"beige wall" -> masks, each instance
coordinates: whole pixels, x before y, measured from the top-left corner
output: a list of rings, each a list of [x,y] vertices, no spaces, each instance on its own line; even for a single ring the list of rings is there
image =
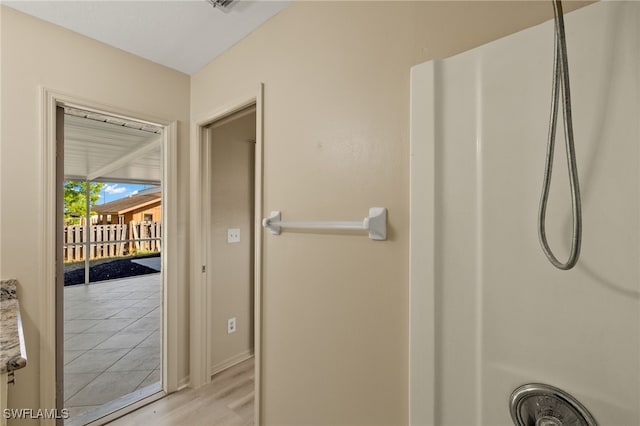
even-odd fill
[[[256,132],[256,117],[255,112],[236,119],[220,126],[213,125],[209,133],[211,174],[209,180],[211,200],[211,206],[208,214],[212,232],[209,237],[208,286],[210,290],[209,311],[211,316],[209,326],[211,331],[209,373],[214,371],[243,355],[251,352],[253,348],[253,225],[253,173]],[[228,228],[240,228],[240,243],[227,243],[227,232]],[[232,317],[236,317],[237,331],[227,335],[227,320]]]
[[[388,207],[388,241],[375,243],[364,236],[306,232],[284,232],[279,237],[265,233],[263,299],[263,419],[266,424],[406,424],[408,420],[408,295],[409,153],[409,67],[435,57],[446,57],[552,17],[549,2],[296,2],[192,77],[191,112],[196,117],[230,104],[264,83],[264,216],[271,210],[282,210],[284,220],[352,220],[364,217],[372,206]]]
[[[18,291],[22,306],[28,356],[28,367],[16,373],[17,383],[11,393],[9,403],[12,408],[53,408],[39,406],[39,356],[41,296],[41,283],[37,280],[42,266],[38,257],[43,236],[38,233],[41,212],[41,177],[40,86],[74,96],[167,120],[179,120],[179,153],[180,185],[179,252],[186,253],[188,189],[189,76],[166,68],[2,6],[1,35],[2,73],[1,78],[2,96],[1,101],[2,115],[0,173],[2,185],[0,189],[2,204],[0,229],[2,278],[16,277],[20,283]],[[186,329],[187,300],[185,259],[175,259],[180,275],[179,308],[182,329]],[[181,332],[180,358],[179,362],[180,378],[188,374],[186,332]]]

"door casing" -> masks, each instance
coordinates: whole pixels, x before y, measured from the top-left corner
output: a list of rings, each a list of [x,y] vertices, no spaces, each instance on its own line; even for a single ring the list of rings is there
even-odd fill
[[[207,175],[205,149],[206,126],[254,104],[256,109],[256,140],[254,170],[254,343],[255,369],[255,396],[254,400],[256,424],[261,424],[261,387],[262,297],[261,293],[262,283],[262,230],[261,219],[263,212],[263,84],[260,84],[255,92],[246,95],[194,120],[191,127],[190,166],[190,312],[190,386],[197,388],[209,382],[207,360],[207,352],[209,345],[209,334],[207,330],[207,292],[205,267],[207,246],[206,235],[207,223],[203,213],[206,186],[205,181]]]
[[[147,114],[98,103],[42,87],[41,92],[41,197],[42,213],[40,227],[43,243],[39,256],[43,266],[40,272],[41,293],[42,297],[40,329],[40,406],[63,409],[63,401],[58,401],[57,385],[63,382],[56,376],[62,372],[62,345],[58,346],[58,319],[62,317],[62,283],[58,281],[56,260],[59,210],[57,188],[59,179],[58,170],[62,163],[57,154],[58,146],[56,138],[59,128],[57,108],[67,106],[123,118],[128,118],[163,127],[163,228],[162,245],[164,254],[162,258],[163,282],[163,336],[162,355],[163,393],[170,393],[178,389],[178,272],[176,267],[178,258],[177,217],[177,179],[178,175],[177,156],[177,122],[151,117]],[[40,424],[55,425],[56,419],[42,419]]]

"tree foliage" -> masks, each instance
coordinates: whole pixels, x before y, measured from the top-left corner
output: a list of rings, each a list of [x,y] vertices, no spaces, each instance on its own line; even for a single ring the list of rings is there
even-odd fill
[[[64,184],[64,222],[71,225],[80,223],[81,218],[86,216],[86,194],[87,182],[81,181],[66,181]],[[99,198],[99,195],[105,183],[97,182],[89,182],[90,200],[92,208]]]

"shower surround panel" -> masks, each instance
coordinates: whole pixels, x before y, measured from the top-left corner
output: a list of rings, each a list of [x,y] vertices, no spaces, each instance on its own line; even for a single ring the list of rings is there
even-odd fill
[[[411,250],[411,423],[449,425],[511,425],[508,397],[520,385],[533,382],[552,384],[570,393],[585,405],[601,425],[640,425],[640,2],[599,2],[565,16],[578,170],[582,192],[584,233],[581,257],[573,271],[560,271],[551,265],[541,250],[537,234],[537,214],[542,183],[550,108],[553,49],[553,21],[543,24],[448,59],[421,64],[412,69]],[[572,226],[570,197],[562,128],[558,126],[553,180],[547,216],[547,232],[551,246],[562,261],[568,256]]]

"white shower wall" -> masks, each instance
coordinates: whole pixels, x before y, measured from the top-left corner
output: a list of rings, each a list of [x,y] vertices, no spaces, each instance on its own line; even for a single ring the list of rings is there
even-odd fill
[[[421,64],[412,69],[411,132],[411,311],[410,408],[412,424],[464,425],[511,425],[508,403],[511,392],[520,385],[533,382],[546,383],[564,389],[579,399],[602,425],[640,425],[640,2],[600,2],[566,15],[566,26],[577,158],[583,205],[583,247],[578,265],[571,271],[558,271],[546,260],[538,242],[536,220],[543,175],[550,106],[553,47],[552,21],[448,59]],[[568,256],[571,233],[571,208],[562,129],[559,125],[552,190],[549,202],[547,230],[552,248],[563,262]]]

